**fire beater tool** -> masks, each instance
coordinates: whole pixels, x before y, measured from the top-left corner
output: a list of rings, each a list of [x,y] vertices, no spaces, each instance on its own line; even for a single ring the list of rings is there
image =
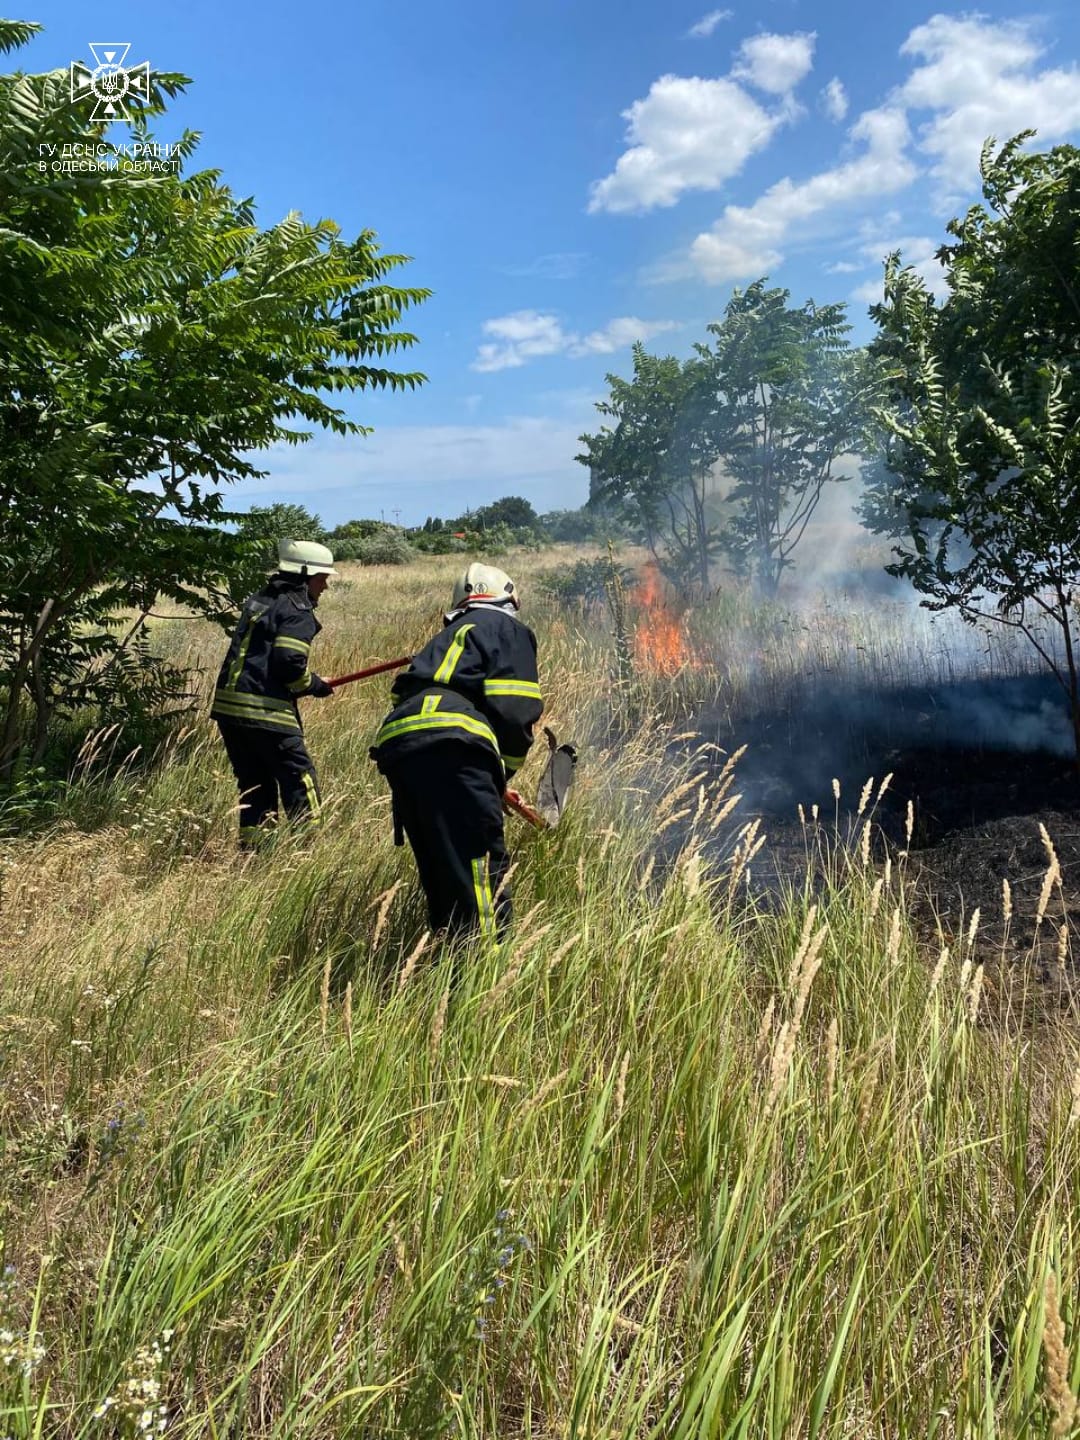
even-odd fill
[[[566,804],[568,794],[572,783],[578,756],[576,747],[568,743],[559,744],[555,733],[546,725],[543,730],[548,741],[549,753],[548,760],[539,782],[537,796],[537,810],[547,828],[553,828],[558,824]]]
[[[328,679],[327,683],[332,689],[382,673],[403,667],[411,662],[413,656],[407,656],[384,662],[341,676]]]

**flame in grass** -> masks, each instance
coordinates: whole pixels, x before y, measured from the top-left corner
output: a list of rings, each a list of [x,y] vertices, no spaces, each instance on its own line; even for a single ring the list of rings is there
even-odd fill
[[[640,612],[634,636],[634,660],[638,673],[652,673],[671,678],[687,667],[698,668],[700,663],[688,638],[682,618],[675,612],[667,599],[663,580],[654,561],[644,567],[641,580],[632,597]]]

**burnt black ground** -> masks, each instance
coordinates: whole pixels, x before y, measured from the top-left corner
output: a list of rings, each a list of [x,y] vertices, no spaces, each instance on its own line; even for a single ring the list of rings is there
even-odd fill
[[[832,692],[805,691],[778,711],[745,715],[726,728],[710,716],[698,717],[702,736],[730,751],[745,743],[750,747],[736,769],[737,789],[745,795],[735,825],[760,815],[769,842],[755,862],[753,880],[760,901],[802,884],[817,843],[813,828],[798,819],[800,802],[809,821],[812,804],[818,804],[822,841],[857,833],[856,809],[865,780],[875,776],[874,794],[886,773],[894,777],[875,814],[875,859],[903,851],[908,800],[914,804],[915,826],[906,865],[917,886],[916,916],[928,939],[952,940],[968,926],[974,908],[980,908],[981,950],[1000,964],[1013,964],[1026,955],[1048,976],[1059,924],[1066,923],[1074,936],[1073,951],[1080,955],[1080,792],[1064,696],[1052,675],[965,679],[943,685],[911,685],[870,692],[848,684]],[[1062,868],[1062,884],[1037,935],[1033,921],[1048,858],[1038,829],[1041,821],[1051,836]],[[1002,879],[1012,885],[1014,914],[1007,933],[1002,925]],[[835,804],[832,778],[840,780],[841,800]],[[721,851],[732,842],[734,829],[719,841]]]

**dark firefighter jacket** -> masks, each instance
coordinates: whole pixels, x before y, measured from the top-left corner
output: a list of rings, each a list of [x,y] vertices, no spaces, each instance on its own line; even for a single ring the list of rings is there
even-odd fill
[[[296,699],[311,692],[315,680],[308,663],[310,645],[321,628],[302,577],[273,576],[264,589],[246,600],[217,681],[211,714],[214,718],[284,734],[302,731]]]
[[[533,727],[543,712],[533,632],[504,607],[478,604],[452,614],[447,623],[395,681],[391,692],[397,704],[381,725],[372,754],[382,769],[440,738],[455,738],[495,752],[508,778],[523,764],[533,740]]]

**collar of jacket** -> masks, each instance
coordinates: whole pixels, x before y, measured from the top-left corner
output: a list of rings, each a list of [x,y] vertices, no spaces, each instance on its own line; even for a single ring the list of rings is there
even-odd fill
[[[300,608],[316,608],[317,600],[311,596],[304,577],[285,574],[276,574],[271,576],[266,589],[277,597],[288,594]]]
[[[511,601],[507,600],[502,602],[487,602],[479,601],[464,604],[451,611],[444,614],[444,624],[448,625],[471,611],[482,609],[495,611],[499,613],[508,614],[511,619],[516,618]]]

